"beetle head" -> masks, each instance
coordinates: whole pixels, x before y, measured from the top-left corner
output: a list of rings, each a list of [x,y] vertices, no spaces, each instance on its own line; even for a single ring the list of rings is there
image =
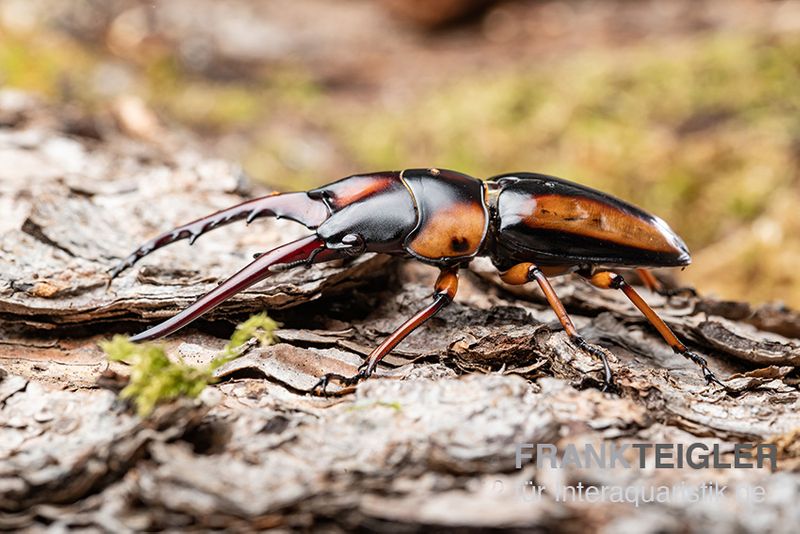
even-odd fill
[[[384,172],[368,175],[352,176],[308,193],[309,197],[324,201],[331,214],[317,229],[317,233],[324,241],[327,248],[339,250],[348,255],[356,255],[366,252],[402,253],[402,241],[416,225],[416,209],[410,193],[397,172]]]

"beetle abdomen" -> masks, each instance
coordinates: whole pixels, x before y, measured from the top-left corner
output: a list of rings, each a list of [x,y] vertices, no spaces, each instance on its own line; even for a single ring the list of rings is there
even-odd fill
[[[497,217],[495,244],[495,256],[516,261],[529,261],[541,264],[587,263],[604,265],[643,266],[674,266],[687,265],[690,261],[688,250],[683,242],[664,221],[628,203],[587,187],[549,176],[526,173],[519,173],[495,177],[499,193],[496,201]]]

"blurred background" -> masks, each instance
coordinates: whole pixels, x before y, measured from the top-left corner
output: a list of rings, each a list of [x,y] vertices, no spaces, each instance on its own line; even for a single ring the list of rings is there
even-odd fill
[[[662,216],[686,239],[694,254],[694,264],[678,276],[709,294],[758,302],[777,300],[800,308],[800,7],[800,0],[563,0],[559,1],[405,0],[0,0],[0,86],[32,91],[47,102],[85,117],[75,125],[82,135],[99,136],[109,127],[157,144],[165,132],[182,131],[211,154],[240,162],[248,176],[272,189],[304,189],[357,172],[424,166],[453,168],[480,178],[518,169],[554,174],[611,192]]]

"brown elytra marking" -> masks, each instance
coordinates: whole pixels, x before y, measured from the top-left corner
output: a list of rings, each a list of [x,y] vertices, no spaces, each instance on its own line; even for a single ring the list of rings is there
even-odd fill
[[[352,204],[381,191],[388,189],[396,182],[396,178],[385,176],[356,176],[348,180],[333,190],[334,196],[332,200],[335,208],[340,208]]]
[[[524,223],[531,228],[553,230],[572,233],[633,247],[658,252],[674,253],[676,248],[662,233],[659,229],[649,222],[603,203],[582,197],[558,195],[543,195],[530,198],[532,211],[523,217]]]
[[[423,225],[418,231],[408,247],[415,253],[423,257],[432,258],[467,256],[476,253],[482,241],[486,227],[486,216],[482,207],[479,203],[458,203],[435,213],[427,220],[423,221]]]

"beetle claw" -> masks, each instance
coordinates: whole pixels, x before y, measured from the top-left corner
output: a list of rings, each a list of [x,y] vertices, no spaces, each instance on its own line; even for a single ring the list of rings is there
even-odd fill
[[[590,344],[582,337],[578,336],[571,336],[572,341],[582,350],[600,359],[603,365],[604,374],[601,391],[603,392],[607,392],[615,389],[615,383],[613,379],[613,374],[606,356],[605,352]]]
[[[317,395],[326,397],[330,395],[326,390],[329,383],[334,380],[341,384],[343,387],[355,385],[362,380],[367,378],[372,374],[367,372],[367,364],[366,362],[358,368],[358,373],[350,377],[346,377],[342,375],[334,373],[327,373],[310,389],[311,393]]]
[[[705,380],[708,385],[715,384],[721,387],[727,391],[730,391],[730,388],[719,380],[713,372],[708,367],[706,359],[689,350],[687,350],[681,353],[682,355],[699,366]]]

